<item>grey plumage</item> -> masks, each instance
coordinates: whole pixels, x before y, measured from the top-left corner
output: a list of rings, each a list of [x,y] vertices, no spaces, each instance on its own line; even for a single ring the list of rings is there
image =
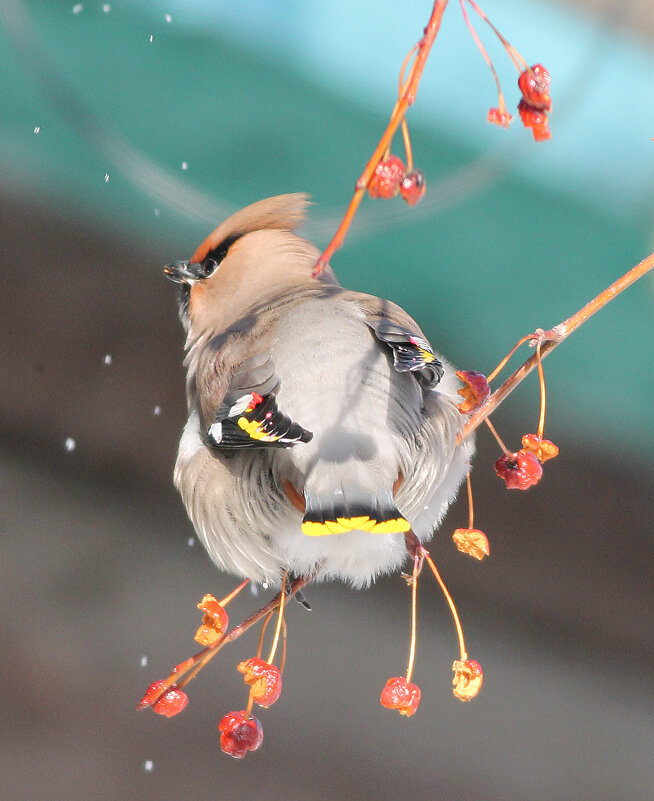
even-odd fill
[[[407,520],[420,540],[428,540],[439,523],[466,472],[473,445],[468,441],[455,446],[463,419],[456,406],[457,381],[451,367],[432,351],[417,323],[394,303],[340,288],[331,272],[318,279],[310,276],[319,253],[314,246],[291,231],[301,222],[307,201],[305,195],[285,195],[255,204],[226,221],[199,247],[191,261],[166,268],[185,285],[182,315],[187,331],[187,393],[190,415],[181,439],[174,478],[198,535],[214,561],[226,571],[277,585],[284,570],[303,575],[319,567],[319,578],[339,578],[360,587],[380,573],[399,568],[406,556],[402,527]],[[378,531],[358,530],[327,534],[323,519],[339,531],[338,521],[379,521]],[[231,448],[219,439],[229,425]],[[308,536],[302,530],[326,532],[324,536]],[[214,272],[202,278],[202,264]],[[208,434],[218,419],[215,438]]]

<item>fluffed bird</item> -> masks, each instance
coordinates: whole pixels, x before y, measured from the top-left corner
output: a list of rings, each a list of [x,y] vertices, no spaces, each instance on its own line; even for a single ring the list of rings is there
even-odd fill
[[[182,434],[173,478],[198,536],[215,563],[224,570],[259,583],[279,586],[284,573],[342,580],[360,588],[381,574],[398,569],[406,559],[405,533],[411,530],[422,543],[432,536],[467,472],[474,444],[468,439],[456,444],[463,419],[457,407],[457,381],[452,367],[433,349],[415,321],[393,302],[342,288],[329,267],[318,277],[312,275],[320,250],[295,232],[305,218],[309,196],[299,193],[265,199],[238,211],[215,229],[189,259],[165,266],[165,274],[180,285],[179,312],[186,334],[188,420]]]

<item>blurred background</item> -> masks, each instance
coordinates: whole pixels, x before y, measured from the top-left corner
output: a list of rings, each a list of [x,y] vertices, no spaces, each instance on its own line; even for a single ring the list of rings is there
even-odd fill
[[[378,694],[387,677],[403,672],[409,633],[407,585],[396,575],[361,593],[338,585],[309,588],[310,614],[293,603],[284,696],[262,716],[266,739],[261,750],[240,763],[220,754],[216,725],[222,714],[245,705],[243,683],[233,667],[257,647],[254,633],[223,653],[191,687],[189,709],[172,721],[133,710],[146,685],[193,651],[198,602],[206,591],[225,596],[235,581],[217,572],[196,542],[170,477],[184,417],[182,332],[176,316],[176,293],[161,275],[161,264],[189,256],[208,231],[239,206],[280,192],[309,191],[316,202],[305,235],[326,246],[393,107],[400,64],[428,18],[431,2],[196,0],[4,0],[0,6],[0,224],[2,243],[0,444],[2,799],[179,801],[186,799],[441,799],[449,801],[639,801],[654,798],[653,478],[652,350],[654,282],[648,277],[619,298],[547,360],[548,434],[562,449],[537,488],[508,494],[491,469],[498,449],[482,430],[473,478],[478,524],[489,536],[493,556],[480,564],[456,552],[449,533],[467,522],[466,503],[457,502],[431,548],[461,612],[471,657],[483,663],[486,679],[480,698],[463,706],[449,691],[456,639],[445,603],[426,577],[421,586],[417,680],[423,691],[422,707],[411,722],[379,707]],[[517,119],[508,132],[485,123],[486,111],[496,103],[492,79],[464,26],[457,4],[451,2],[410,115],[417,164],[428,177],[428,196],[415,210],[397,201],[366,201],[343,250],[331,262],[343,284],[398,301],[419,321],[435,347],[460,367],[488,372],[522,334],[558,323],[651,251],[654,202],[653,8],[649,0],[550,3],[487,0],[485,11],[530,63],[543,62],[553,76],[552,141],[536,145]],[[493,418],[510,446],[537,424],[538,390],[534,374]],[[481,21],[477,27],[496,63],[511,108],[518,102],[515,70]],[[257,600],[245,592],[231,608],[236,621],[268,598],[262,589]]]

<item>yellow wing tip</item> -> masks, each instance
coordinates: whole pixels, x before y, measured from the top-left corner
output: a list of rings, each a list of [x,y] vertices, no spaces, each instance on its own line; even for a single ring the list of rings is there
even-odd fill
[[[401,517],[380,522],[365,516],[360,516],[351,518],[340,517],[335,521],[318,522],[314,521],[304,521],[300,527],[304,535],[314,537],[345,533],[353,531],[367,531],[377,534],[403,533],[409,531],[411,527],[409,522]]]

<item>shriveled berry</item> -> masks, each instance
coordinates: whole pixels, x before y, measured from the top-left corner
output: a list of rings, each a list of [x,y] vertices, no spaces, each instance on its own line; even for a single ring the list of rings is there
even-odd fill
[[[522,440],[523,450],[533,453],[541,463],[555,457],[559,454],[559,448],[551,441],[538,436],[537,434],[524,434]]]
[[[456,371],[456,375],[465,385],[456,392],[463,398],[463,402],[458,405],[459,411],[463,414],[468,414],[477,411],[485,402],[490,394],[490,388],[485,376],[482,373],[474,371]]]
[[[207,646],[211,645],[219,639],[227,628],[229,623],[229,618],[227,613],[214,596],[210,594],[206,594],[197,606],[204,614],[202,620],[202,624],[197,630],[194,636],[195,640],[202,645]]]
[[[503,456],[495,462],[495,470],[498,476],[504,480],[507,488],[525,490],[538,482],[542,476],[542,468],[539,461],[533,453],[523,450]]]
[[[385,159],[381,160],[378,164],[368,185],[368,192],[371,197],[388,199],[397,195],[400,190],[400,184],[405,174],[406,170],[404,163],[398,156],[390,155]]]
[[[453,668],[454,673],[453,684],[453,693],[455,697],[462,701],[468,701],[475,697],[480,691],[483,681],[483,671],[479,662],[467,658],[465,661],[457,660],[453,662]]]
[[[521,99],[518,108],[519,113],[524,126],[532,129],[533,138],[537,141],[543,141],[551,138],[551,133],[548,120],[547,112],[534,108]]]
[[[424,174],[420,169],[410,169],[403,177],[400,184],[400,193],[405,202],[412,206],[420,202],[426,191],[426,182]]]
[[[220,734],[220,745],[223,752],[237,759],[244,758],[248,751],[255,751],[260,747],[263,741],[263,729],[258,719],[242,710],[228,713],[221,720],[218,727]]]
[[[469,528],[459,528],[455,530],[452,538],[456,545],[457,549],[461,552],[471,556],[476,559],[481,560],[490,554],[489,544],[486,535],[480,530]]]
[[[237,669],[243,674],[244,682],[250,686],[250,692],[254,701],[262,707],[269,707],[277,701],[282,689],[282,678],[279,670],[276,666],[256,657],[254,657],[240,663]]]
[[[536,109],[547,111],[551,110],[551,97],[549,93],[551,84],[551,77],[546,68],[539,64],[536,64],[521,73],[518,80],[518,84],[524,100],[528,104]]]
[[[391,677],[386,683],[381,693],[380,702],[383,707],[397,710],[401,715],[408,716],[415,714],[421,699],[421,690],[416,684],[409,682],[403,677]]]
[[[513,120],[512,115],[507,112],[506,109],[502,110],[499,108],[492,108],[488,110],[487,121],[502,127],[508,128]]]

